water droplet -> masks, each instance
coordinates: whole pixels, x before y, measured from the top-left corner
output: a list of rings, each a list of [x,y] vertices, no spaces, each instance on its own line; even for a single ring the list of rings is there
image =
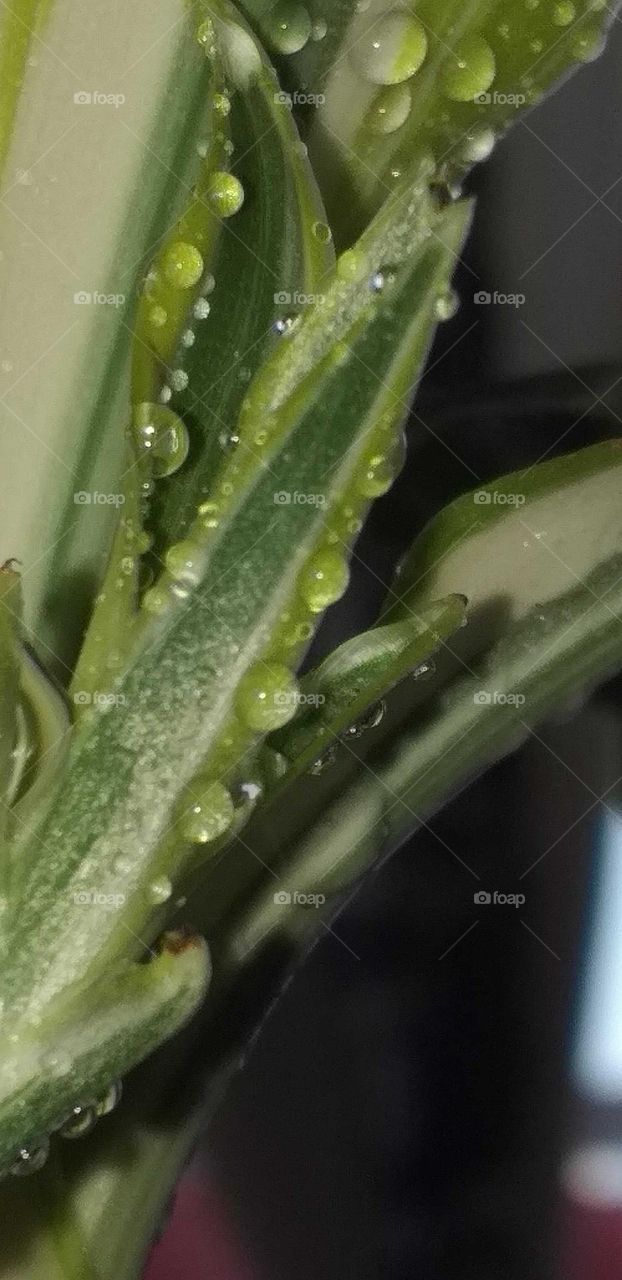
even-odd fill
[[[387,135],[393,133],[405,123],[410,113],[412,106],[412,97],[410,88],[407,82],[389,86],[380,91],[368,112],[367,123],[372,133],[379,135]]]
[[[423,24],[409,13],[395,12],[388,14],[372,25],[366,35],[353,46],[349,57],[357,71],[366,79],[376,84],[390,85],[400,83],[408,79],[418,71],[425,59],[428,46],[427,35]]]
[[[217,504],[211,501],[207,501],[199,506],[198,511],[199,516],[204,527],[210,529],[218,527],[219,522],[220,510]]]
[[[435,313],[437,318],[441,321],[447,321],[453,318],[456,314],[459,308],[459,297],[454,289],[449,289],[437,297],[435,304]]]
[[[295,0],[282,0],[274,8],[270,14],[268,26],[268,33],[274,47],[282,54],[293,54],[304,48],[311,34],[312,26],[309,14],[305,6]]]
[[[377,271],[372,274],[369,283],[370,290],[375,293],[381,293],[385,287],[386,281],[385,274],[381,271]]]
[[[496,139],[493,128],[484,127],[480,129],[475,129],[465,136],[463,154],[468,161],[478,162],[486,160],[491,154],[494,148]]]
[[[216,112],[223,117],[227,117],[229,115],[231,108],[231,103],[228,95],[221,93],[215,93],[213,99],[213,105]]]
[[[574,33],[571,44],[571,49],[574,56],[579,60],[585,62],[591,62],[601,55],[605,42],[605,36],[600,26]]]
[[[114,1081],[110,1085],[105,1094],[99,1099],[94,1108],[97,1118],[102,1118],[110,1114],[116,1108],[120,1101],[122,1096],[122,1081]]]
[[[483,37],[471,34],[460,41],[443,69],[442,80],[445,93],[453,101],[468,102],[488,90],[495,77],[496,62],[493,50]]]
[[[366,733],[379,726],[386,712],[386,705],[383,699],[373,706],[362,716],[345,731],[344,738],[352,738],[357,739],[361,737]]]
[[[196,38],[199,44],[204,47],[211,47],[215,42],[215,31],[213,22],[209,18],[200,23],[196,33]]]
[[[192,329],[186,329],[181,336],[181,343],[186,348],[190,348],[195,344],[196,336]]]
[[[239,211],[244,201],[244,190],[242,184],[236,176],[225,171],[217,171],[209,176],[206,186],[206,197],[211,207],[219,217],[226,218],[231,217]]]
[[[186,389],[188,385],[189,379],[188,373],[179,367],[171,371],[170,378],[172,389],[176,392],[180,392]]]
[[[240,682],[236,697],[237,708],[240,716],[250,728],[262,732],[269,732],[287,723],[295,714],[298,703],[298,683],[290,670],[282,665],[259,662],[248,670]]]
[[[322,18],[319,18],[312,22],[311,33],[311,39],[316,42],[324,39],[327,33],[328,27],[326,20]]]
[[[156,305],[151,307],[148,313],[148,320],[150,325],[155,328],[161,328],[166,324],[168,317],[166,310],[162,306]]]
[[[182,824],[182,835],[191,842],[198,844],[207,844],[217,839],[227,831],[234,819],[234,806],[231,794],[220,782],[212,781],[202,784],[195,784],[193,789],[197,791],[197,801],[185,815]]]
[[[338,749],[336,744],[331,744],[323,754],[313,763],[309,769],[309,773],[313,776],[319,776],[326,772],[329,768],[333,766],[337,759],[338,753]]]
[[[420,680],[435,674],[436,670],[436,665],[433,658],[428,658],[415,667],[411,674],[412,679],[416,680]]]
[[[165,564],[167,569],[175,578],[194,585],[199,581],[199,549],[197,545],[188,539],[172,545],[165,554]]]
[[[162,270],[167,281],[175,287],[184,290],[192,287],[197,284],[201,277],[204,267],[203,257],[195,246],[186,242],[178,241],[168,246],[163,255],[162,262]]]
[[[161,876],[154,879],[148,886],[148,897],[151,902],[158,905],[163,904],[168,901],[172,894],[172,885],[170,879],[165,876]]]
[[[207,318],[210,314],[211,306],[207,298],[201,297],[195,301],[193,308],[193,315],[195,319],[202,320]]]
[[[365,265],[365,260],[363,255],[358,249],[349,249],[340,255],[337,261],[336,268],[338,277],[343,280],[350,281],[357,279]]]
[[[561,0],[554,6],[552,18],[553,22],[556,26],[563,27],[570,25],[574,20],[576,16],[576,11],[574,3],[570,0]]]
[[[344,557],[336,551],[327,549],[316,553],[301,573],[299,583],[302,597],[312,613],[322,612],[344,594],[349,580],[349,569]]]
[[[12,1165],[10,1171],[13,1176],[21,1177],[27,1176],[40,1170],[44,1167],[49,1153],[49,1142],[46,1140],[31,1148],[21,1148],[16,1159]]]
[[[97,1114],[93,1107],[78,1106],[73,1107],[69,1116],[60,1127],[59,1132],[61,1137],[68,1140],[74,1140],[83,1137],[91,1131],[97,1122]]]
[[[330,243],[332,239],[332,232],[329,226],[325,222],[317,221],[312,224],[312,233],[317,240],[324,244]]]
[[[134,426],[140,445],[148,450],[154,474],[159,478],[171,475],[182,465],[187,456],[189,445],[188,433],[185,425],[178,415],[165,406],[143,401],[134,407]]]

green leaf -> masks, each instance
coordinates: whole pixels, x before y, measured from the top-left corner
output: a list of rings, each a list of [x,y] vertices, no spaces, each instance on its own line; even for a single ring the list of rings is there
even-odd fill
[[[394,621],[418,611],[428,601],[453,591],[463,591],[469,599],[469,625],[451,644],[464,659],[480,651],[537,605],[547,603],[584,580],[602,561],[622,550],[622,507],[619,500],[622,481],[622,441],[612,440],[502,477],[458,498],[429,522],[405,558],[385,607],[384,620]]]
[[[289,783],[295,774],[302,772],[315,762],[320,763],[322,755],[348,730],[357,737],[368,717],[383,717],[383,701],[405,677],[427,667],[427,662],[439,647],[466,620],[466,600],[464,596],[455,595],[428,606],[400,622],[376,627],[347,641],[301,681],[298,712],[290,724],[270,738],[270,745],[282,753],[291,763],[281,785]]]
[[[238,910],[238,918],[227,917],[223,930],[224,962],[237,966],[250,961],[272,932],[302,940],[313,928],[313,913],[296,907],[296,894],[338,895],[376,860],[398,846],[445,801],[500,756],[515,748],[544,717],[581,691],[589,690],[618,669],[622,660],[622,556],[618,555],[593,571],[583,584],[515,621],[485,657],[453,681],[400,734],[396,741],[383,744],[340,796],[285,856],[275,856],[273,825],[271,836],[254,829],[253,848],[257,856],[278,867],[280,894],[291,895],[291,908],[275,900],[273,876],[267,876],[260,892]]]
[[[70,1005],[39,1029],[37,1036],[4,1037],[0,1070],[0,1168],[4,1173],[15,1160],[26,1168],[32,1157],[31,1152],[70,1119],[73,1107],[94,1108],[114,1080],[123,1075],[140,1059],[185,1023],[203,998],[209,981],[210,969],[207,948],[200,938],[168,933],[164,938],[160,954],[148,963],[126,966],[109,974],[101,986],[82,993],[78,1005]],[[93,901],[82,905],[83,910],[102,911]]]

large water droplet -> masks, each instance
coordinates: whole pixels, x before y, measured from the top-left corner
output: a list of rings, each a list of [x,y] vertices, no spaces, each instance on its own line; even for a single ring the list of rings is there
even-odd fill
[[[160,905],[166,903],[172,895],[172,885],[170,879],[165,876],[155,877],[150,883],[147,890],[149,901],[156,905]]]
[[[268,25],[268,33],[274,47],[282,54],[293,54],[304,48],[311,34],[312,26],[309,14],[305,6],[295,0],[282,0],[274,8],[270,15]]]
[[[188,813],[183,816],[182,833],[187,840],[197,844],[206,844],[215,840],[227,831],[234,819],[234,806],[232,796],[224,785],[216,780],[202,784],[195,784],[197,800]]]
[[[217,171],[209,176],[206,186],[206,196],[210,205],[218,216],[224,218],[230,217],[237,213],[242,206],[244,199],[244,190],[242,184],[236,176],[225,171]]]
[[[449,57],[442,74],[442,81],[445,93],[452,100],[464,102],[470,101],[488,90],[495,77],[496,63],[494,52],[486,40],[479,35],[469,35],[459,42],[453,54]]]
[[[387,135],[393,133],[405,123],[410,113],[412,106],[412,97],[410,87],[406,82],[401,84],[391,85],[380,91],[368,112],[367,121],[370,130],[376,135]]]
[[[394,12],[387,15],[372,25],[364,37],[358,40],[351,50],[350,59],[355,67],[363,77],[373,83],[389,85],[401,83],[409,78],[419,70],[426,56],[428,44],[425,28],[419,20],[408,13]]]
[[[49,1142],[46,1140],[31,1148],[21,1148],[16,1159],[12,1165],[10,1171],[14,1176],[21,1177],[27,1176],[42,1169],[47,1160],[49,1152]]]
[[[182,420],[169,408],[149,402],[142,402],[134,407],[134,426],[139,442],[143,449],[148,452],[154,475],[158,477],[165,477],[174,473],[184,462],[188,452],[189,444],[188,432]]]
[[[241,717],[249,727],[260,732],[269,732],[287,723],[295,714],[298,703],[298,683],[290,670],[282,665],[259,662],[248,670],[239,685],[236,697],[237,708]]]
[[[334,550],[327,549],[317,553],[303,570],[300,577],[300,588],[303,599],[312,613],[322,612],[342,596],[347,587],[349,579],[348,566],[343,556]]]
[[[162,262],[163,274],[170,284],[179,289],[188,289],[197,284],[201,277],[204,267],[202,255],[194,245],[179,240],[168,246],[163,255]]]

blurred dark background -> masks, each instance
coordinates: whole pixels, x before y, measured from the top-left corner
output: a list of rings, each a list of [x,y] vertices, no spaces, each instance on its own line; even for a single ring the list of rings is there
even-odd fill
[[[603,910],[622,848],[615,802],[621,773],[619,680],[538,730],[524,747],[463,793],[363,888],[290,988],[232,1093],[203,1157],[221,1189],[258,1280],[605,1280],[622,1278],[622,1165],[616,1073],[621,1056],[603,984],[616,978],[615,936],[604,938]],[[620,110],[622,26],[617,22],[607,53],[518,125],[471,184],[479,198],[475,225],[456,279],[462,307],[440,331],[410,424],[408,463],[394,492],[379,504],[361,547],[351,593],[329,620],[333,640],[370,621],[387,586],[397,555],[434,511],[478,481],[622,432],[622,117]],[[472,895],[478,887],[526,894],[525,906],[478,913]],[[525,294],[524,306],[476,305],[474,295],[481,291]]]

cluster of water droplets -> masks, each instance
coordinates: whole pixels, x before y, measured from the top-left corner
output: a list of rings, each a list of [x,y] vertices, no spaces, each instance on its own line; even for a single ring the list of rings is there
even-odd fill
[[[88,1135],[100,1119],[110,1114],[117,1107],[122,1095],[122,1085],[120,1081],[114,1081],[100,1098],[90,1104],[73,1106],[55,1131],[61,1137],[68,1140],[74,1140]],[[30,1146],[20,1148],[9,1170],[13,1176],[23,1177],[39,1171],[43,1168],[48,1158],[50,1147],[50,1138],[46,1136]]]

